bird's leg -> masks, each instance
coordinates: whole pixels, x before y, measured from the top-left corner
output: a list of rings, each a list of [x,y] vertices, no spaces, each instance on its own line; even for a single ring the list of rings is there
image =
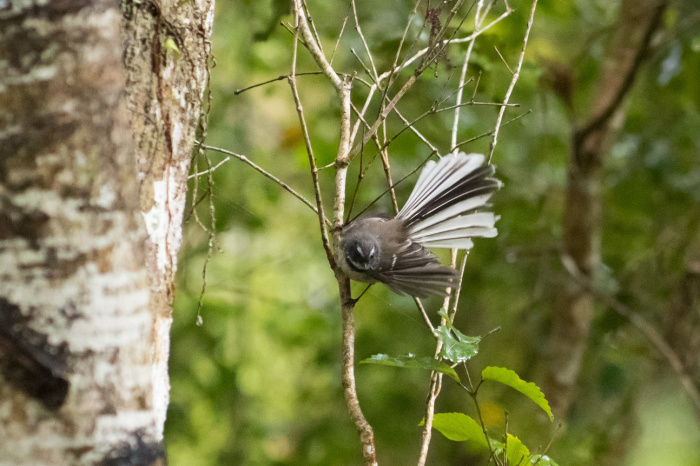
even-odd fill
[[[348,304],[354,307],[354,306],[362,297],[372,285],[373,284],[369,284],[361,294],[356,298],[350,298],[350,301],[349,299]]]

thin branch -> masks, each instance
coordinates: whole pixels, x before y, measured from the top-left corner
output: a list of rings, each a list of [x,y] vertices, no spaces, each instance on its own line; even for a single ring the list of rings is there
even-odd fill
[[[667,361],[675,372],[682,386],[689,398],[698,417],[700,417],[700,391],[688,374],[680,358],[659,332],[638,313],[619,301],[615,297],[597,290],[590,279],[579,269],[574,259],[567,255],[562,255],[561,258],[563,266],[575,280],[597,299],[620,315],[626,318],[645,335]]]
[[[432,372],[429,386],[428,397],[426,401],[426,412],[425,419],[421,436],[421,447],[417,464],[419,466],[424,466],[426,462],[430,443],[432,436],[432,426],[434,415],[436,400],[441,390],[442,382],[442,373]],[[435,358],[439,358],[439,351],[436,351]]]
[[[389,77],[389,85],[385,88],[388,89],[393,81],[392,78],[394,70],[398,71],[397,66],[405,40],[407,36],[412,20],[416,13],[421,0],[416,0],[413,8],[410,14],[397,49],[392,67],[391,66]],[[383,78],[379,78],[371,87],[362,109],[361,114],[363,116],[365,115],[374,95],[380,84]],[[353,145],[361,122],[358,120],[353,128],[350,140],[352,146]],[[385,94],[383,90],[382,103],[385,99]]]
[[[218,152],[228,155],[228,157],[215,166],[205,172],[197,173],[197,176],[212,171],[230,158],[233,157],[247,164],[267,178],[271,180],[290,193],[314,211],[318,215],[318,208],[303,196],[287,184],[278,178],[259,166],[243,155],[232,152],[222,148],[202,144],[201,148]],[[323,220],[326,225],[330,226],[331,222],[324,215]]]
[[[334,57],[345,29],[349,15],[349,11],[348,13],[343,20],[340,31],[330,58],[328,62],[332,65]]]
[[[403,96],[412,86],[434,59],[439,56],[447,45],[451,43],[452,39],[442,40],[449,27],[452,19],[456,14],[464,0],[458,0],[450,11],[445,21],[445,25],[436,33],[437,42],[433,43],[426,48],[426,53],[422,56],[420,64],[398,92],[386,105],[384,104],[391,82],[383,90],[381,110],[377,118],[365,136],[363,142],[366,143],[369,139],[379,128]],[[394,68],[381,76],[387,75],[391,78],[394,74]],[[353,156],[360,150],[357,144],[350,155]],[[377,77],[376,82],[377,87],[381,86],[382,77]],[[453,33],[454,35],[459,30],[458,26]]]
[[[534,21],[534,16],[537,4],[537,0],[533,0],[533,2],[523,42],[523,46],[521,51],[516,69],[506,93],[503,103],[508,103],[513,90],[519,78],[531,29]],[[497,142],[498,135],[506,108],[505,106],[500,109],[493,134],[489,152],[488,163],[491,163],[493,155]]]
[[[389,188],[395,212],[396,215],[399,210],[396,195],[394,190],[392,187],[393,184],[390,165],[388,158],[388,154],[386,150],[387,143],[382,144],[379,139],[376,133],[372,138],[372,139],[377,147],[378,151],[372,159],[363,167],[362,160],[363,150],[360,151],[360,169],[358,177],[358,181],[355,187],[351,201],[351,205],[347,215],[348,218],[350,218],[352,207],[359,189],[360,184],[370,166],[379,155],[381,155],[385,174]],[[364,124],[364,128],[369,128],[369,126],[355,106],[351,104],[352,109],[360,121]]]
[[[404,116],[397,108],[395,112],[406,126],[405,128],[409,129],[425,144],[429,147],[434,154],[441,156],[437,147],[435,146],[419,131],[414,126],[416,121],[410,122]],[[395,135],[385,144],[387,145],[393,142],[403,131],[402,129],[400,132]]]
[[[188,176],[188,180],[197,177],[202,176],[206,174],[213,173],[213,172],[231,159],[231,156],[228,156],[222,160],[214,166],[206,170],[200,172],[194,173]],[[205,148],[209,148],[204,146],[203,146]]]
[[[421,436],[421,446],[417,466],[424,466],[427,460],[427,456],[432,435],[432,426],[435,404],[441,388],[442,382],[442,373],[432,371],[431,376],[428,397],[426,401],[426,410],[425,419]],[[438,337],[434,354],[434,359],[438,360],[442,359],[440,355],[443,343]],[[450,296],[450,292],[448,289],[448,293],[444,300],[443,306],[446,310],[449,306]],[[456,250],[452,249],[452,256],[451,265],[453,268],[456,260]],[[440,323],[444,326],[447,321],[443,316]],[[460,284],[456,284],[456,289],[459,289]],[[436,335],[434,329],[432,334]]]
[[[424,142],[433,150],[437,151],[437,149],[420,133],[415,129],[415,124],[427,116],[467,106],[477,105],[488,106],[505,106],[519,108],[520,104],[509,104],[485,102],[478,102],[471,101],[467,102],[464,102],[458,105],[453,105],[448,107],[438,108],[432,107],[412,121],[410,123],[397,109],[393,109],[403,122],[404,122],[405,126],[392,136],[392,138],[383,145],[386,147],[392,143],[402,134],[407,130],[411,130]],[[492,134],[492,130],[488,134]]]
[[[394,111],[397,115],[401,119],[405,126],[389,140],[384,142],[382,146],[384,148],[388,147],[396,138],[406,130],[409,129],[436,154],[440,155],[438,149],[423,135],[414,127],[415,123],[420,119],[432,113],[436,113],[442,111],[443,109],[436,110],[435,112],[431,112],[432,109],[420,116],[411,123],[396,107]],[[353,108],[358,118],[355,126],[357,127],[360,123],[364,124],[367,129],[371,128],[365,120],[363,116],[366,111],[366,108],[359,112],[353,105]],[[449,96],[440,102],[441,103],[449,98]],[[372,89],[376,89],[376,87],[372,87]]]
[[[433,325],[429,318],[420,298],[414,297],[414,301],[416,305],[420,311],[424,319],[432,334],[434,334],[435,330]]]
[[[477,385],[476,390],[472,391],[464,385],[460,383],[459,385],[469,394],[473,401],[477,412],[477,416],[488,446],[490,452],[490,456],[494,461],[499,466],[503,464],[500,460],[495,454],[491,445],[491,441],[483,419],[483,416],[477,399],[478,391],[480,387],[483,380]]]
[[[288,79],[296,107],[309,160],[319,220],[323,246],[328,260],[331,267],[335,267],[333,254],[329,239],[328,232],[326,228],[324,209],[316,164],[307,124],[305,118],[302,104],[299,95],[296,83],[296,65],[298,44],[299,26],[298,22],[299,12],[297,12],[296,21],[297,19],[293,48],[292,71]]]
[[[398,214],[399,210],[398,204],[395,191],[393,188],[393,184],[390,164],[388,154],[385,146],[380,152],[384,170],[387,182],[390,187],[390,193],[395,214]]]
[[[454,147],[450,149],[450,152],[454,151],[455,149],[472,142],[481,138],[489,136],[493,134],[495,130],[490,130],[479,135],[460,142]],[[501,124],[498,128],[501,128],[533,112],[531,109]]]
[[[453,44],[466,43],[472,41],[492,27],[510,15],[513,10],[508,9],[502,14],[479,31],[475,31],[470,35],[463,38],[441,40],[441,44],[446,44],[448,43]],[[406,68],[429,51],[430,47],[422,49],[409,59],[400,65],[397,70],[391,70],[386,72],[379,76],[379,81],[380,83],[389,76],[392,71],[399,71]]]
[[[494,48],[497,53],[501,59],[503,63],[512,75],[514,74],[514,73],[501,53],[497,47],[498,46],[494,46]]]
[[[417,80],[417,76],[413,73],[402,87],[381,112],[379,116],[374,123],[369,129],[361,142],[362,144],[366,144],[369,140],[376,132],[382,123],[382,122],[394,108],[398,102],[403,96]],[[356,145],[354,149],[350,153],[351,157],[357,154],[359,151],[360,146]]]
[[[348,223],[353,221],[360,216],[365,212],[387,193],[389,192],[397,186],[419,170],[437,153],[431,152],[421,163],[407,174],[384,191],[378,196],[361,211],[356,215]]]
[[[353,15],[355,22],[355,26],[358,33],[360,37],[371,65],[373,74],[372,73],[368,73],[375,81],[378,76],[377,69],[372,56],[371,51],[368,45],[362,32],[357,13],[356,7],[355,0],[351,0],[351,6],[353,11]]]
[[[331,81],[336,90],[340,90],[343,86],[342,80],[336,71],[332,67],[326,58],[320,46],[317,42],[309,26],[305,12],[305,2],[302,0],[293,0],[293,7],[297,23],[295,34],[301,32],[305,46],[323,72]]]
[[[460,76],[456,101],[456,105],[451,136],[451,146],[455,148],[457,142],[460,112],[460,105],[462,104],[463,90],[466,83],[466,77],[471,54],[476,40],[471,40],[468,46],[463,63]],[[483,6],[483,0],[478,0],[475,16],[475,31],[479,30],[483,21],[481,14]]]
[[[249,90],[269,84],[275,82],[287,79],[289,79],[289,75],[281,75],[276,78],[271,79],[266,81],[249,86],[245,88],[239,89],[234,92],[234,95],[238,95]],[[314,72],[309,72],[299,73],[295,75],[297,76],[320,75],[324,73],[320,71],[316,71]]]
[[[301,3],[307,23],[312,31],[315,39],[315,44],[319,49],[324,56],[326,54],[323,50],[323,45],[321,41],[318,33],[316,29],[315,24],[308,8],[308,6],[305,0],[303,0]],[[307,44],[304,45],[307,46]]]

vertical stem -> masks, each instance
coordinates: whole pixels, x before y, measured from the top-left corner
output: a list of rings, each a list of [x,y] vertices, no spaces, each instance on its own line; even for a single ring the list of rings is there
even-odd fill
[[[306,46],[318,65],[331,82],[338,93],[341,111],[339,144],[335,164],[335,194],[332,223],[334,244],[338,244],[344,221],[345,195],[348,168],[350,160],[351,136],[351,81],[339,77],[326,58],[309,26],[302,0],[293,0],[297,39],[300,32],[303,36]],[[373,429],[362,413],[356,389],[354,370],[354,351],[355,329],[353,311],[354,304],[351,298],[350,282],[337,265],[328,242],[327,234],[324,234],[324,244],[329,262],[335,273],[339,286],[342,316],[343,355],[342,362],[342,380],[347,407],[351,418],[355,424],[361,438],[363,459],[366,466],[377,466]],[[310,159],[319,212],[322,212],[316,165],[310,149],[308,134],[303,117],[294,79],[290,79],[298,108]],[[320,216],[322,232],[326,232],[324,223]],[[297,41],[295,39],[295,58]]]

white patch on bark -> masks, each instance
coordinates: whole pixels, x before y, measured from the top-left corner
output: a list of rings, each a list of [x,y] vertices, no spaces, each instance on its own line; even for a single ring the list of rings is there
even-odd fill
[[[158,432],[161,436],[157,439],[162,441],[162,428],[165,423],[169,401],[169,392],[170,388],[168,372],[170,333],[172,322],[172,317],[156,319],[154,333],[156,342],[161,342],[157,349],[157,353],[152,366],[153,378],[153,401],[156,418],[156,425],[161,427]]]
[[[168,170],[164,174],[164,179],[160,180],[156,180],[153,184],[154,203],[151,209],[147,212],[142,212],[147,232],[150,240],[156,249],[157,266],[158,270],[163,272],[167,270],[169,264],[167,250],[167,235],[170,224],[170,216],[168,210],[168,195],[167,191],[168,187]]]

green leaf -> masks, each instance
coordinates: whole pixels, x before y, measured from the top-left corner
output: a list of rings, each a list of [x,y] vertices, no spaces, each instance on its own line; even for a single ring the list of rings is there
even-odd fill
[[[405,368],[416,368],[439,372],[449,376],[458,382],[460,381],[458,375],[454,369],[445,363],[430,357],[417,357],[411,354],[394,357],[384,354],[377,354],[361,361],[360,364],[374,364]]]
[[[530,458],[530,451],[520,440],[520,439],[508,433],[507,440],[507,457],[511,466],[522,465],[526,465]]]
[[[504,384],[511,387],[520,392],[529,398],[547,413],[552,422],[553,416],[551,410],[547,401],[540,389],[535,383],[523,381],[513,370],[499,367],[489,366],[482,371],[482,378],[486,380],[493,380]]]
[[[533,465],[540,466],[558,466],[558,464],[546,455],[538,454],[531,456],[529,464]]]
[[[467,415],[462,413],[436,413],[433,418],[433,422],[432,427],[437,430],[450,440],[455,441],[465,441],[470,442],[482,449],[487,449],[488,447],[484,433],[480,425],[474,419]],[[420,425],[424,424],[423,420]]]
[[[443,347],[441,351],[441,356],[449,360],[454,363],[461,363],[470,359],[478,353],[478,347],[481,337],[472,337],[463,334],[454,328],[450,328],[441,325],[436,330],[436,335],[443,343]]]
[[[175,53],[177,57],[179,57],[181,52],[180,51],[173,38],[169,37],[165,40],[165,48],[171,50]]]
[[[508,433],[507,437],[507,450],[506,455],[509,466],[523,466],[528,464],[530,460],[530,454],[529,450],[520,440],[520,439]],[[495,456],[502,458],[504,449],[506,445],[498,440],[491,440],[491,445]]]

